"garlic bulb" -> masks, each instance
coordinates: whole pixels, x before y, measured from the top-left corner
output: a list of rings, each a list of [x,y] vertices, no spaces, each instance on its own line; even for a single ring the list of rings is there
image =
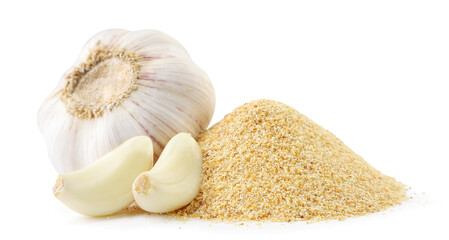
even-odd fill
[[[186,132],[195,137],[208,126],[214,112],[215,98],[213,87],[206,74],[194,64],[185,49],[174,39],[160,32],[152,30],[130,31],[114,29],[101,32],[97,34],[87,42],[80,56],[73,66],[62,77],[57,87],[43,103],[38,114],[38,125],[47,142],[49,157],[58,173],[68,173],[82,168],[112,150],[131,137],[142,135],[147,135],[152,139],[154,148],[154,158],[157,159],[169,139],[180,132]]]

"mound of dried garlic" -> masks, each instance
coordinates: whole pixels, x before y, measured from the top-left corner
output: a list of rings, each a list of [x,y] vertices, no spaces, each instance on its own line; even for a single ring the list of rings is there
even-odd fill
[[[65,73],[57,87],[41,106],[38,115],[38,125],[47,142],[49,156],[58,173],[68,173],[85,167],[130,138],[141,135],[148,135],[153,141],[155,159],[157,159],[169,139],[180,132],[186,132],[195,137],[208,126],[214,112],[215,98],[213,87],[206,74],[194,64],[185,49],[176,41],[163,33],[153,30],[129,31],[116,29],[100,32],[88,41],[75,65]]]

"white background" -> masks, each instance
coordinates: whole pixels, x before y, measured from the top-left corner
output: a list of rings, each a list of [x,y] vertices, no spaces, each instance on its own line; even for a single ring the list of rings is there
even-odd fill
[[[382,239],[447,238],[448,217],[449,105],[449,6],[447,1],[274,1],[112,1],[14,1],[0,3],[0,73],[1,145],[0,194],[1,212],[0,239],[43,237],[47,239],[124,239],[165,239],[176,234],[179,239],[220,238],[256,236],[260,238]],[[36,113],[42,101],[56,85],[61,75],[76,59],[84,43],[95,33],[108,28],[141,29],[158,29],[174,37],[183,44],[197,64],[208,73],[216,89],[217,101],[213,124],[234,108],[250,100],[265,98],[281,101],[293,107],[335,134],[376,168],[410,186],[413,199],[383,213],[340,221],[315,223],[269,224],[236,226],[232,224],[211,224],[206,221],[179,222],[159,216],[145,215],[99,218],[87,218],[70,211],[53,197],[51,190],[57,175],[47,157],[45,142],[37,128]]]

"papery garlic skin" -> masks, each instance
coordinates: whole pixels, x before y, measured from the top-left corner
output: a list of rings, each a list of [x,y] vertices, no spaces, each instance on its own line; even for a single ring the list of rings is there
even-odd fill
[[[64,74],[58,86],[42,105],[38,114],[38,125],[47,142],[49,156],[58,173],[67,173],[80,169],[96,160],[129,138],[140,135],[148,135],[153,141],[155,159],[157,159],[168,140],[179,132],[189,132],[195,137],[202,131],[206,129],[211,120],[215,105],[215,95],[211,82],[205,73],[193,63],[185,49],[175,40],[160,32],[152,30],[130,31],[116,29],[100,32],[87,42],[79,58],[71,69]],[[124,86],[122,91],[115,91],[117,85]]]

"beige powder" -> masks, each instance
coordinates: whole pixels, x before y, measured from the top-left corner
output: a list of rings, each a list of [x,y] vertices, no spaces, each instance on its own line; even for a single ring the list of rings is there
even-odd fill
[[[301,220],[315,221],[333,219],[340,219],[381,211],[406,199],[404,185],[394,179],[383,174],[372,167],[335,136],[292,108],[281,103],[269,100],[257,100],[240,106],[222,120],[198,137],[198,141],[203,153],[203,181],[200,193],[192,203],[172,214],[179,217],[213,219],[227,221],[266,221],[285,222]]]

